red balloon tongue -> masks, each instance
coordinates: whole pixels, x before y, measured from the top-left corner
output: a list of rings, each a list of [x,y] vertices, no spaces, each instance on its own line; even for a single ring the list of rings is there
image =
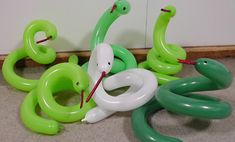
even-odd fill
[[[36,43],[38,44],[46,41],[51,39],[53,37],[51,36],[50,36],[46,38],[38,41]]]
[[[178,62],[184,64],[192,65],[196,65],[197,62],[193,61],[187,60],[178,59]]]
[[[161,11],[166,12],[171,12],[171,10],[169,10],[162,8]]]
[[[80,110],[83,106],[83,102],[84,96],[84,91],[83,89],[81,93],[80,104]]]
[[[113,12],[117,7],[117,5],[115,3],[112,8],[110,13],[114,13]]]
[[[92,90],[86,100],[86,102],[89,102],[97,88],[101,82],[104,77],[106,76],[106,72],[104,71],[103,71],[99,79],[94,86]]]

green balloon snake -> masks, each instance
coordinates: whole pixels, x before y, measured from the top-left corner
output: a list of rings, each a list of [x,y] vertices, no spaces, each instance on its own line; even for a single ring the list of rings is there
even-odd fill
[[[33,131],[40,133],[52,135],[56,134],[60,131],[62,127],[57,121],[62,122],[72,122],[80,120],[85,116],[86,112],[95,106],[95,103],[92,101],[88,103],[82,103],[85,101],[85,97],[87,97],[89,93],[89,76],[81,67],[77,65],[78,60],[76,56],[71,56],[68,63],[61,63],[53,66],[43,73],[37,84],[36,88],[31,91],[26,97],[22,103],[20,113],[21,119],[27,128],[31,129]],[[63,106],[57,103],[52,95],[65,90],[70,90],[82,95],[81,96],[80,103],[76,105],[72,106]],[[38,104],[42,110],[51,120],[40,117],[35,111],[35,109]]]
[[[54,40],[57,36],[57,31],[54,25],[47,21],[43,20],[37,20],[32,22],[27,26],[23,36],[23,47],[17,49],[12,52],[8,55],[4,61],[2,69],[3,75],[6,81],[11,85],[19,90],[28,91],[32,90],[36,85],[38,81],[39,80],[33,80],[24,78],[16,74],[14,70],[14,66],[16,62],[24,58],[29,57],[36,62],[42,64],[47,64],[51,63],[55,60],[56,56],[56,52],[51,48],[47,46],[43,45],[37,44],[34,39],[36,33],[41,31],[45,33],[48,38],[46,40],[50,39]]]
[[[125,14],[129,13],[130,9],[131,8],[129,3],[125,0],[119,0],[115,2],[112,8],[110,8],[107,10],[105,12],[99,20],[97,24],[96,25],[95,30],[93,31],[90,45],[90,49],[93,50],[98,44],[103,43],[106,35],[110,27],[114,21],[118,19],[121,15],[125,15]],[[111,46],[113,50],[115,58],[113,66],[111,70],[111,73],[117,73],[124,70],[137,67],[137,64],[135,58],[132,53],[125,48],[121,47],[120,45],[116,45],[112,44]],[[87,69],[87,63],[82,66]]]
[[[143,68],[151,70],[156,76],[159,84],[163,84],[169,81],[178,79],[177,77],[169,76],[172,75],[177,74],[178,72],[182,70],[182,64],[178,63],[178,59],[185,59],[186,57],[186,53],[183,48],[177,45],[171,44],[167,44],[165,40],[165,36],[166,30],[171,18],[175,16],[176,12],[176,9],[172,6],[167,6],[163,9],[161,9],[161,13],[156,22],[153,35],[153,48],[148,52],[147,56],[147,60],[143,62],[138,65],[140,68]]]
[[[206,58],[201,58],[195,61],[179,60],[180,63],[190,64],[194,65],[196,70],[201,74],[201,76],[185,78],[172,81],[161,86],[158,91],[156,95],[156,99],[152,99],[149,103],[139,108],[133,112],[132,117],[132,125],[134,132],[139,139],[144,142],[180,142],[181,140],[171,137],[163,135],[156,131],[151,128],[147,122],[148,116],[155,111],[160,110],[164,108],[172,112],[189,116],[196,118],[211,119],[220,119],[228,117],[232,111],[231,105],[226,102],[221,101],[216,98],[197,94],[193,94],[193,92],[207,91],[224,89],[230,86],[232,82],[233,77],[229,70],[222,64],[214,60]]]

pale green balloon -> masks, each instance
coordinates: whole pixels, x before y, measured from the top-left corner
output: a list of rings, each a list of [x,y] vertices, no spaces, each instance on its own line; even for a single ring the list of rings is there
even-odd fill
[[[164,84],[170,81],[178,79],[177,77],[171,76],[172,75],[176,74],[182,70],[182,64],[178,63],[178,59],[184,59],[186,58],[186,54],[185,50],[181,47],[177,45],[172,44],[168,44],[165,39],[166,30],[171,18],[175,16],[176,12],[176,9],[172,6],[167,6],[163,9],[170,11],[166,12],[162,11],[156,22],[153,35],[153,48],[148,52],[147,56],[147,60],[143,62],[138,65],[139,68],[143,68],[151,70],[156,75],[159,84]]]
[[[4,61],[2,69],[3,75],[3,76],[8,83],[19,90],[28,91],[32,90],[36,85],[38,81],[38,80],[27,79],[16,74],[14,70],[15,63],[22,59],[28,57],[32,58],[35,62],[42,64],[47,64],[51,63],[55,60],[56,56],[56,54],[54,50],[48,46],[36,44],[34,37],[37,32],[45,32],[46,36],[50,36],[53,41],[57,37],[57,32],[55,26],[48,21],[42,20],[37,20],[32,22],[26,27],[26,28],[24,32],[23,41],[23,47],[17,49],[13,51],[8,55]]]

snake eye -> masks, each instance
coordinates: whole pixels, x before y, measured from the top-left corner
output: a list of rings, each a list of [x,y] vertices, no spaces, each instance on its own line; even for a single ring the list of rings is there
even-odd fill
[[[126,7],[123,7],[124,12],[126,9]]]
[[[98,67],[98,62],[97,65]]]
[[[209,62],[205,61],[203,62],[206,64]]]
[[[76,84],[78,87],[80,83],[78,82]]]
[[[112,63],[108,62],[108,66],[109,65]]]

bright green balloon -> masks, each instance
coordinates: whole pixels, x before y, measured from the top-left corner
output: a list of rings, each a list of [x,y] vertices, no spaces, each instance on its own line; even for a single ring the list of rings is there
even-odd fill
[[[163,84],[173,80],[179,79],[177,77],[169,76],[176,74],[182,70],[182,64],[178,63],[178,59],[185,59],[186,57],[186,53],[183,48],[177,45],[169,44],[167,44],[165,40],[165,36],[166,30],[171,18],[175,16],[176,12],[176,9],[172,6],[166,6],[162,11],[155,25],[153,37],[153,48],[148,52],[147,56],[147,60],[139,64],[139,68],[143,68],[151,70],[156,75],[159,84]]]
[[[38,115],[35,110],[38,103],[36,92],[36,91],[34,88],[25,98],[21,106],[20,111],[20,116],[22,121],[26,127],[35,132],[44,134],[53,135],[59,133],[63,127],[56,121],[43,118],[39,116]]]
[[[93,32],[91,41],[90,45],[90,49],[93,50],[98,44],[103,43],[108,30],[112,24],[116,19],[122,15],[128,14],[131,8],[130,3],[125,0],[119,0],[114,3],[113,7],[108,9],[99,20]],[[111,45],[113,49],[115,58],[114,63],[112,68],[111,73],[115,73],[128,69],[137,67],[137,63],[132,53],[126,49],[118,45]],[[87,68],[87,63],[82,67]]]
[[[36,20],[29,24],[24,32],[23,41],[23,47],[15,50],[8,55],[4,61],[2,69],[3,75],[3,76],[8,83],[19,90],[28,91],[32,90],[36,85],[38,81],[36,80],[27,79],[20,76],[15,73],[14,68],[16,62],[24,58],[28,57],[32,58],[35,62],[42,64],[47,64],[51,63],[55,60],[56,56],[56,55],[55,51],[51,48],[47,46],[43,45],[39,45],[35,43],[34,37],[36,33],[41,31],[45,32],[46,36],[51,37],[51,39],[55,39],[57,35],[57,32],[55,26],[49,22],[44,20]]]
[[[76,65],[78,63],[74,63],[74,59],[70,60],[72,59],[69,60],[73,62],[59,64],[52,67],[45,72],[40,79],[36,89],[37,89],[37,91],[38,101],[41,108],[49,117],[55,120],[62,122],[73,122],[82,119],[88,110],[94,107],[94,102],[88,103],[84,103],[84,104],[81,110],[80,105],[80,103],[76,105],[72,106],[63,106],[57,103],[53,97],[53,93],[58,92],[64,90],[69,90],[74,91],[80,94],[83,91],[85,91],[84,99],[88,96],[89,92],[89,76],[80,66]]]
[[[65,122],[72,122],[80,120],[85,116],[86,112],[95,106],[95,104],[93,100],[87,103],[84,103],[82,108],[80,108],[80,103],[76,105],[72,106],[62,106],[58,104],[54,99],[53,94],[61,91],[68,90],[74,91],[80,93],[83,89],[85,92],[85,96],[84,94],[83,102],[85,102],[85,98],[88,96],[89,92],[88,93],[89,85],[89,77],[87,73],[83,71],[81,67],[77,65],[78,59],[75,55],[69,58],[69,63],[64,63],[58,64],[48,69],[41,77],[38,83],[36,88],[31,91],[26,97],[23,102],[21,106],[21,110],[20,112],[21,118],[26,127],[30,129],[35,132],[52,135],[56,134],[61,131],[61,128],[64,128],[56,121]],[[37,115],[35,111],[35,108],[38,102],[43,112],[49,116],[52,120],[45,119]]]
[[[151,128],[148,123],[147,120],[150,114],[156,111],[160,110],[164,108],[169,111],[184,115],[191,116],[195,118],[212,119],[220,119],[228,117],[232,111],[231,105],[226,102],[220,101],[219,99],[203,95],[194,94],[190,92],[195,92],[217,90],[224,89],[230,86],[232,82],[233,78],[232,74],[229,71],[224,65],[214,60],[205,58],[202,58],[197,60],[194,64],[196,69],[202,76],[186,78],[181,79],[170,82],[160,87],[156,95],[157,100],[154,99],[147,104],[135,110],[132,115],[132,127],[134,132],[139,139],[143,142],[181,142],[181,140],[163,135]]]

